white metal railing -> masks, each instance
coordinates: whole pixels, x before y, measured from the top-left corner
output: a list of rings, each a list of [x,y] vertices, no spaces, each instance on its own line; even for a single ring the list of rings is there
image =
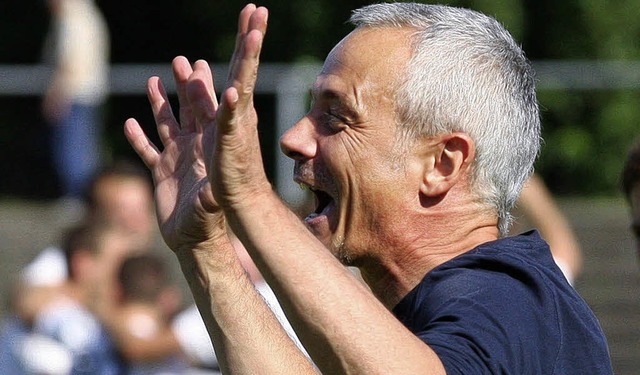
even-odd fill
[[[597,61],[579,60],[577,61],[534,61],[533,66],[537,73],[539,90],[589,90],[640,89],[640,61]],[[320,69],[321,64],[270,64],[262,63],[255,91],[260,94],[273,94],[276,99],[276,119],[277,139],[289,126],[297,121],[306,111],[308,91]],[[111,66],[110,91],[111,95],[144,95],[146,91],[146,80],[151,76],[156,75],[161,77],[168,92],[173,93],[175,89],[170,64],[115,64]],[[45,91],[50,73],[49,69],[42,65],[0,65],[0,96],[27,96],[40,95]],[[290,182],[292,177],[292,161],[280,153],[276,153],[276,188],[283,198],[290,203],[297,204],[304,199],[305,193]],[[212,69],[218,82],[226,81],[227,64],[212,64]]]

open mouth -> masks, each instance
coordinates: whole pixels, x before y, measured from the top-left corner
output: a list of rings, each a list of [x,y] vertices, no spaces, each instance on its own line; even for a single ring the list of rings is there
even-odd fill
[[[311,190],[315,197],[316,205],[314,212],[316,215],[322,214],[326,212],[324,212],[334,200],[330,195],[323,191],[319,190],[311,189]]]

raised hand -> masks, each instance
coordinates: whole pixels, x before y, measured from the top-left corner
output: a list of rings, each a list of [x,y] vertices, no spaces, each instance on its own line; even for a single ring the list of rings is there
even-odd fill
[[[249,3],[240,13],[237,39],[226,88],[222,94],[220,107],[215,96],[212,73],[206,62],[198,61],[191,67],[185,58],[175,58],[173,65],[180,106],[179,122],[173,114],[158,77],[149,79],[148,93],[163,148],[162,152],[151,143],[135,120],[129,119],[125,124],[125,133],[130,143],[153,173],[159,224],[165,241],[175,252],[212,340],[223,373],[245,374],[266,373],[291,374],[316,374],[315,367],[294,343],[253,285],[226,235],[225,220],[229,221],[241,239],[250,232],[241,226],[235,209],[269,193],[280,210],[286,209],[274,194],[264,172],[257,130],[257,117],[253,102],[260,50],[266,29],[267,10]],[[292,213],[295,224],[301,225]]]
[[[203,60],[196,61],[192,67],[184,57],[178,57],[173,61],[174,78],[177,85],[180,110],[179,121],[175,118],[160,79],[152,76],[148,84],[148,94],[157,126],[157,130],[164,148],[161,152],[146,136],[135,119],[129,119],[125,124],[125,133],[132,146],[152,172],[156,188],[155,194],[158,219],[162,235],[169,246],[175,251],[184,246],[188,248],[224,234],[224,217],[221,208],[231,206],[238,202],[244,202],[262,192],[272,192],[263,167],[257,130],[257,116],[253,103],[253,97],[262,43],[266,30],[268,9],[249,4],[240,13],[235,51],[231,60],[227,86],[222,95],[219,108],[215,93],[212,73],[208,64]]]
[[[162,152],[151,142],[135,119],[128,119],[125,123],[125,134],[129,142],[147,166],[151,170],[155,185],[156,208],[160,230],[167,245],[173,250],[188,249],[226,234],[223,214],[213,197],[207,177],[202,146],[203,128],[194,115],[194,105],[206,107],[214,117],[218,106],[214,92],[212,75],[207,64],[203,61],[197,61],[192,68],[185,57],[176,57],[173,62],[173,72],[177,87],[179,106],[179,121],[175,118],[162,83],[158,77],[151,77],[148,82],[148,97],[151,105],[159,136],[163,146]],[[199,99],[209,102],[191,103],[187,97],[187,85],[190,76],[194,73],[194,68],[204,75],[201,83],[208,96]]]
[[[187,85],[187,96],[191,104],[196,121],[204,130],[203,146],[207,163],[207,172],[217,201],[225,208],[241,202],[262,192],[270,192],[271,188],[263,168],[257,129],[258,118],[254,107],[253,98],[262,43],[266,30],[268,13],[267,9],[250,4],[240,12],[235,50],[230,65],[227,87],[222,94],[220,108],[215,110],[213,93],[207,89],[211,73],[207,66],[195,66]]]

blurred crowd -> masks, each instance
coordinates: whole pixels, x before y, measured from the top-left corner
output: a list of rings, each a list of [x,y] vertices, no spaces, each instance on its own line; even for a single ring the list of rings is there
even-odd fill
[[[186,303],[181,290],[172,278],[166,259],[154,248],[157,236],[149,176],[139,165],[125,161],[118,161],[100,171],[90,183],[83,206],[85,213],[79,220],[60,234],[60,242],[44,249],[19,272],[11,296],[11,311],[5,315],[0,332],[0,374],[218,374],[217,360],[207,330],[194,304]],[[274,296],[240,242],[235,238],[233,243],[251,279],[289,332],[295,337]]]

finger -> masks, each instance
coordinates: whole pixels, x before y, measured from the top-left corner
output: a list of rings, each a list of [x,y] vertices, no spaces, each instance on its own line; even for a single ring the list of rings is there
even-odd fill
[[[160,154],[156,146],[151,142],[135,119],[131,118],[124,123],[124,130],[125,136],[132,147],[149,169],[153,169],[157,163],[160,156]]]
[[[238,21],[238,28],[239,34],[245,34],[248,30],[250,18],[257,8],[255,4],[249,3],[241,10]]]
[[[249,24],[247,32],[254,30],[258,30],[265,36],[267,29],[268,13],[268,9],[264,7],[259,7],[252,13],[249,20]]]
[[[194,131],[195,127],[195,122],[186,95],[186,84],[189,77],[192,74],[193,70],[188,60],[182,56],[178,56],[172,62],[174,81],[175,79],[179,105],[179,116],[180,128],[186,131]]]
[[[163,85],[158,77],[151,77],[148,82],[147,88],[148,92],[148,97],[157,127],[158,134],[163,145],[166,146],[176,136],[179,131],[179,125],[174,116]]]
[[[234,128],[237,121],[235,114],[237,110],[239,97],[237,89],[234,87],[229,87],[222,93],[220,106],[216,114],[217,125],[220,135],[225,134],[229,134]]]
[[[216,97],[214,83],[214,77],[210,67],[208,63],[204,60],[197,60],[193,67],[197,70],[202,71],[203,78],[205,78],[204,82],[206,89],[207,87],[208,94],[213,104],[214,111],[218,106],[218,102]]]
[[[252,105],[255,86],[259,62],[259,55],[261,50],[263,38],[263,33],[258,30],[252,30],[246,35],[243,48],[240,58],[235,62],[234,75],[228,87],[223,94],[217,116],[217,124],[222,133],[226,133],[231,132],[237,122],[236,117],[236,112],[246,111],[248,107]],[[262,20],[266,23],[266,11]]]
[[[259,62],[259,57],[262,45],[263,38],[263,34],[256,30],[252,30],[246,35],[241,58],[236,61],[235,74],[232,78],[231,86],[235,87],[238,93],[239,99],[238,105],[243,108],[252,103],[257,78]]]
[[[236,36],[235,47],[232,56],[230,64],[230,68],[228,74],[227,81],[229,82],[234,74],[234,69],[235,62],[241,51],[245,35],[249,31],[249,27],[251,15],[255,12],[256,8],[255,4],[247,4],[241,11],[239,15],[238,22],[238,28]]]
[[[188,80],[186,88],[187,97],[196,121],[196,125],[201,130],[214,120],[216,111],[214,100],[208,87],[207,82],[210,77],[209,71],[203,67],[196,66],[196,68]]]

